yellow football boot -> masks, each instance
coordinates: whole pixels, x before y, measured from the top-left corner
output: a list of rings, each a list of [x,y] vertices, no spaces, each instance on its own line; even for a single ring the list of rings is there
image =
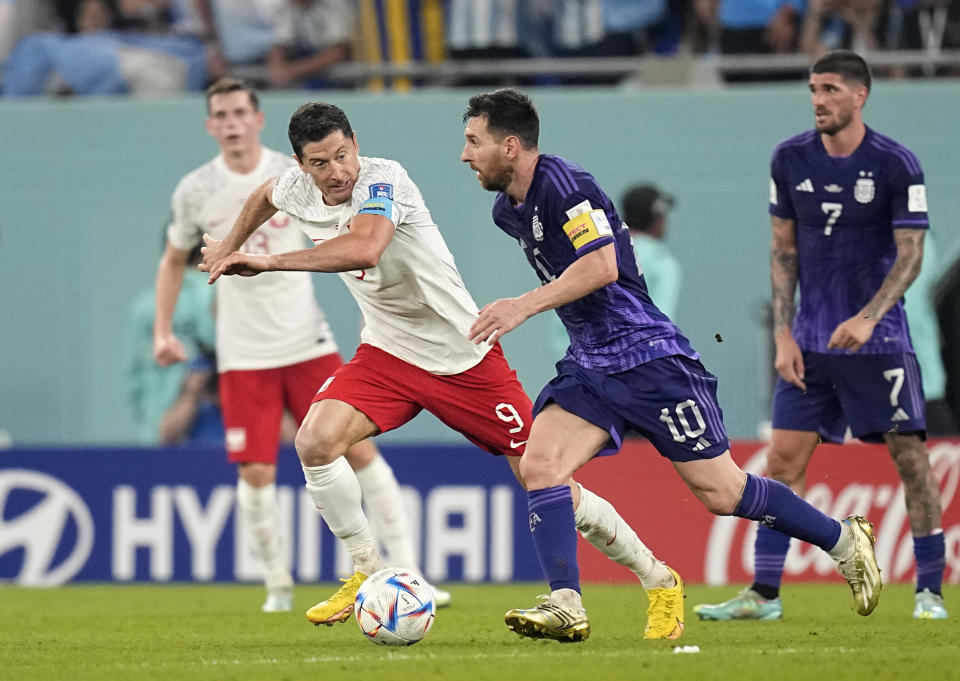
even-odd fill
[[[312,607],[306,612],[306,616],[309,621],[316,625],[324,624],[330,626],[336,623],[346,621],[352,613],[357,592],[367,576],[360,572],[356,572],[349,578],[340,580],[344,583],[330,598]]]

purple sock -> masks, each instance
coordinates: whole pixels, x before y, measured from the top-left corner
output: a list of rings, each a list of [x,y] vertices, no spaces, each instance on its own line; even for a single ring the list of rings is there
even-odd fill
[[[815,545],[828,551],[835,546],[840,537],[841,527],[839,522],[825,515],[796,494],[785,485],[772,479],[749,474],[739,503],[734,511],[733,515],[759,521],[762,525]]]
[[[914,550],[917,572],[917,592],[927,589],[936,594],[942,594],[942,580],[945,567],[945,540],[942,531],[925,537],[914,537]]]
[[[790,537],[784,534],[763,525],[759,525],[755,542],[755,551],[754,564],[755,574],[754,581],[755,585],[764,585],[774,590],[772,595],[767,598],[776,598],[781,585],[784,563],[789,547]]]
[[[568,486],[564,485],[527,492],[531,535],[543,572],[552,590],[567,588],[580,592],[579,573],[577,558],[577,536],[571,490]]]

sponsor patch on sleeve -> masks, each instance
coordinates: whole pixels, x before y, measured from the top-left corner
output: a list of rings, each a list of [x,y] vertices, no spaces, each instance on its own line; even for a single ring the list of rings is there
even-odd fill
[[[393,185],[388,183],[377,183],[369,185],[369,190],[370,198],[378,198],[383,197],[392,200],[394,196]]]
[[[925,189],[925,185],[920,184],[916,185],[910,185],[908,188],[908,202],[907,207],[909,212],[927,212],[927,203]]]
[[[566,214],[569,219],[573,219],[579,215],[586,213],[594,209],[593,208],[588,200],[585,200],[580,203],[567,210]]]
[[[775,182],[771,177],[769,187],[769,202],[774,205],[777,205],[778,200],[777,186]]]
[[[392,200],[387,197],[371,197],[363,202],[359,207],[358,214],[372,214],[382,216],[392,221],[395,221],[394,212],[394,205]]]
[[[577,251],[596,240],[612,235],[612,228],[604,212],[598,209],[585,212],[575,216],[562,226],[564,230],[574,247]]]

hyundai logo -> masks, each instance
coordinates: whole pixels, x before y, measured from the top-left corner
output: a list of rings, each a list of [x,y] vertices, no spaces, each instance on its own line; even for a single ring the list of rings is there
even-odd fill
[[[77,493],[58,479],[45,474],[27,470],[13,469],[0,472],[0,556],[21,548],[24,553],[21,569],[15,580],[18,584],[29,586],[53,586],[65,583],[80,571],[91,553],[94,536],[94,525],[89,509]],[[12,516],[9,506],[12,494],[18,491],[25,491],[40,495],[41,500],[22,513]],[[76,537],[65,559],[54,562],[70,518],[76,524]]]

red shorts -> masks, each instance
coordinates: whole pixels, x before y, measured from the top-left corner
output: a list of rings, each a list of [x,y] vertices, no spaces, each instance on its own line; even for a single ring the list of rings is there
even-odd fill
[[[464,372],[452,375],[435,375],[395,357],[369,344],[361,344],[353,358],[334,373],[314,398],[315,402],[327,399],[335,399],[349,404],[363,413],[374,422],[381,432],[387,432],[409,422],[424,408],[478,446],[491,453],[519,456],[523,453],[532,420],[532,404],[506,360],[499,344],[495,345],[479,364]]]
[[[287,408],[299,425],[305,417],[317,388],[344,363],[337,352],[299,363],[271,369],[227,371],[219,375],[219,391],[224,422],[226,449],[231,463],[248,462],[276,463],[283,410]]]

